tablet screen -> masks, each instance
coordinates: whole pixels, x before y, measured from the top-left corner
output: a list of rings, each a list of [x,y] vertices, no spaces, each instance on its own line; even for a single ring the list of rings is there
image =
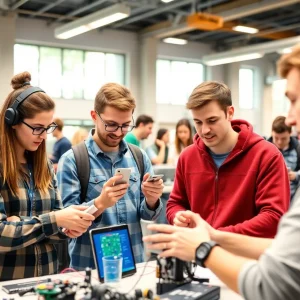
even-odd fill
[[[136,272],[136,267],[129,234],[128,227],[127,225],[117,225],[119,226],[114,226],[94,229],[90,231],[90,235],[93,248],[93,252],[98,274],[100,281],[103,281],[104,277],[103,265],[102,258],[104,256],[117,256],[121,255],[123,257],[122,272],[122,277],[132,274]]]

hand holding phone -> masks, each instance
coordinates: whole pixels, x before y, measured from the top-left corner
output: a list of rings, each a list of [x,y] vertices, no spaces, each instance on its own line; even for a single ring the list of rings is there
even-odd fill
[[[159,174],[155,175],[150,175],[146,181],[149,182],[153,182],[158,181],[158,180],[163,178],[165,176],[162,174]]]
[[[99,210],[94,206],[96,205],[92,205],[90,206],[85,210],[83,211],[90,214],[93,214],[97,211]]]
[[[115,181],[114,185],[122,184],[123,183],[127,183],[128,185],[129,181],[129,180],[131,172],[131,168],[117,168],[114,175],[120,175],[124,176],[120,179],[116,181]]]

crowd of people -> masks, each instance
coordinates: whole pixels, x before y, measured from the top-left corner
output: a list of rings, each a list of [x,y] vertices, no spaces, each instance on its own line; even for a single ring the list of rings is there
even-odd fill
[[[220,279],[246,299],[298,299],[300,295],[299,277],[300,273],[298,239],[300,235],[300,196],[297,192],[300,172],[300,153],[297,140],[291,136],[293,125],[300,133],[300,45],[289,54],[283,56],[278,63],[279,74],[287,80],[286,96],[290,99],[290,110],[287,117],[280,116],[273,121],[269,142],[254,132],[251,124],[245,120],[235,119],[230,90],[224,83],[211,81],[201,83],[192,91],[186,105],[192,116],[194,127],[187,118],[177,121],[174,145],[169,147],[170,131],[166,128],[159,128],[154,144],[143,150],[140,141],[147,139],[153,130],[154,118],[142,114],[134,121],[136,101],[129,89],[117,83],[105,83],[96,95],[91,116],[94,126],[90,132],[80,131],[71,143],[63,135],[63,120],[54,119],[55,103],[44,91],[31,85],[31,75],[27,72],[16,75],[11,79],[12,91],[4,102],[0,115],[0,236],[0,280],[6,280],[54,274],[58,269],[56,244],[69,241],[70,267],[79,270],[95,266],[88,232],[91,228],[127,223],[136,263],[144,261],[144,239],[150,249],[162,250],[160,257],[174,256],[187,261],[195,260],[198,265],[210,268]],[[159,234],[142,237],[140,219],[156,220],[162,212],[163,180],[147,181],[156,164],[172,164],[176,166],[174,186],[167,203],[166,216],[170,225],[155,224],[148,227]],[[86,194],[82,200],[82,188],[72,146],[82,142],[87,150],[90,166],[90,171]],[[132,168],[129,183],[114,184],[122,175],[114,175],[117,168]],[[46,145],[47,134],[52,134],[57,139],[51,156],[47,156]],[[142,158],[144,173],[139,175],[140,170],[129,143],[137,146],[136,150]],[[92,215],[85,212],[86,207],[95,207],[96,212]]]

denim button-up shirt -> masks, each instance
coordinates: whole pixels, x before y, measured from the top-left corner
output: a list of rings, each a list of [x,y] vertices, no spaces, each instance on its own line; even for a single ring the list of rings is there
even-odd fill
[[[93,223],[90,229],[100,227],[122,224],[128,224],[132,246],[136,263],[143,261],[143,246],[140,219],[153,220],[157,218],[160,213],[162,208],[162,204],[160,200],[158,208],[154,211],[148,209],[144,196],[141,190],[141,182],[138,167],[125,141],[120,142],[119,153],[117,158],[114,163],[99,147],[92,137],[93,130],[89,136],[85,143],[88,150],[90,163],[90,173],[85,205],[89,206],[94,204],[94,199],[100,195],[104,183],[113,176],[117,168],[131,168],[130,185],[125,195],[113,206],[106,209]],[[62,196],[63,205],[66,206],[80,204],[80,185],[73,151],[70,150],[64,154],[59,162],[57,175],[59,188]],[[95,268],[89,235],[89,230],[81,236],[69,241],[69,251],[71,262],[69,266],[77,270],[83,270],[87,267]],[[153,170],[149,159],[142,149],[145,173],[153,174]]]

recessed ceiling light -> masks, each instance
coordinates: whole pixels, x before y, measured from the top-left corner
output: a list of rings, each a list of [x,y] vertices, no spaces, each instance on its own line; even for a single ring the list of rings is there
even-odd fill
[[[282,54],[287,54],[292,52],[292,48],[290,47],[282,49],[281,49],[277,51],[277,53]]]
[[[248,54],[238,55],[230,57],[226,57],[212,60],[204,60],[204,63],[209,66],[213,66],[231,63],[235,62],[244,61],[255,59],[257,59],[263,57],[263,54],[259,53],[250,53]]]
[[[256,28],[244,26],[239,25],[232,28],[232,29],[236,31],[252,34],[254,34],[258,32],[259,30]]]
[[[187,44],[188,41],[184,39],[174,38],[166,38],[162,40],[164,41],[163,42],[172,44],[183,45]]]
[[[161,0],[161,2],[168,3],[173,1],[175,0]]]

